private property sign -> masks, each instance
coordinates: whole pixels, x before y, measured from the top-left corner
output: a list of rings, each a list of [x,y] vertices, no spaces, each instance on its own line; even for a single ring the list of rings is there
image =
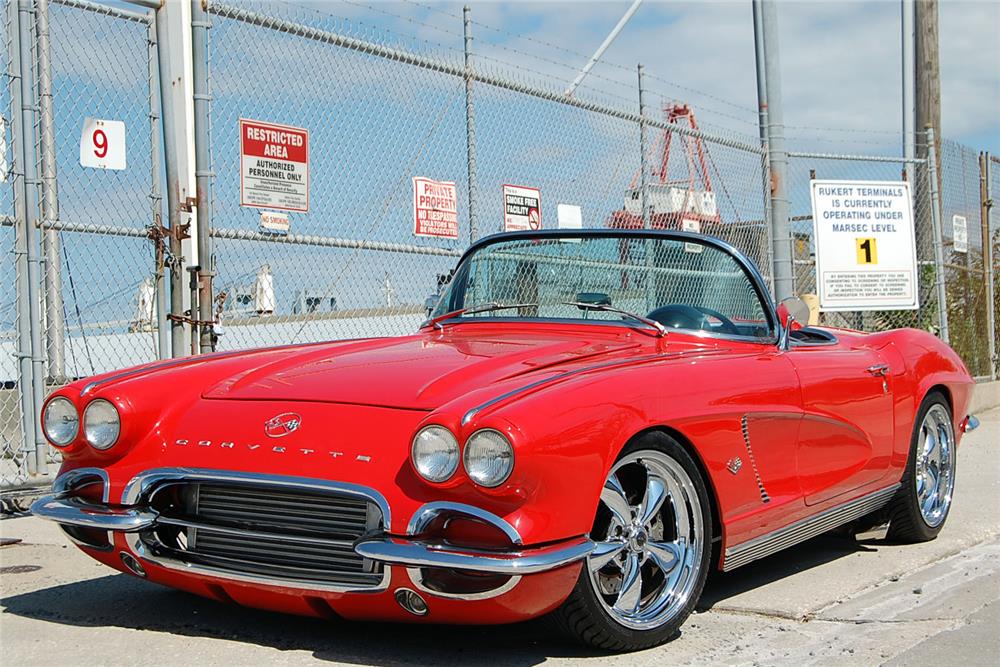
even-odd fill
[[[812,180],[811,191],[816,257],[816,277],[821,311],[917,309],[918,305],[917,272],[911,193],[908,182]]]
[[[253,120],[240,119],[241,191],[241,206],[300,212],[309,212],[309,132],[305,129]]]
[[[458,239],[457,200],[457,190],[455,182],[437,181],[422,177],[413,177],[414,227],[414,235],[419,236],[454,239]]]
[[[541,228],[540,190],[536,188],[504,184],[502,189],[504,208],[504,231],[520,231],[537,230]]]

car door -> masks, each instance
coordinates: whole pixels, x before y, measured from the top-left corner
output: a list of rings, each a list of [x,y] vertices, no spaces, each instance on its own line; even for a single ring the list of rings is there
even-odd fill
[[[855,334],[846,341],[831,341],[824,344],[794,344],[787,354],[798,374],[802,393],[803,412],[796,452],[797,474],[806,505],[815,505],[875,482],[883,476],[888,467],[893,445],[893,426],[892,373],[888,363],[875,351],[859,343]]]

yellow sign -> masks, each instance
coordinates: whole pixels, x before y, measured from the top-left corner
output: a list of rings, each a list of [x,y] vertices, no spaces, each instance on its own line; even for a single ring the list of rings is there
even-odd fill
[[[876,238],[856,238],[857,263],[861,265],[878,264]]]

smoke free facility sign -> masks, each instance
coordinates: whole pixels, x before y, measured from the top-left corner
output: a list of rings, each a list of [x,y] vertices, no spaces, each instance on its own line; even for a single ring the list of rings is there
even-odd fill
[[[816,277],[819,294],[820,309],[824,311],[917,309],[918,305],[917,272],[911,192],[908,182],[812,180],[811,190],[816,256]]]
[[[241,189],[241,206],[299,212],[309,212],[309,132],[305,129],[253,120],[240,119]]]

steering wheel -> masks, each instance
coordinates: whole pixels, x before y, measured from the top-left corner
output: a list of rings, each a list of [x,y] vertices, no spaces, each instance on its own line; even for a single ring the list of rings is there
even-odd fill
[[[669,328],[679,328],[710,331],[715,330],[720,330],[724,333],[732,335],[738,335],[739,331],[734,323],[728,318],[717,311],[706,307],[694,306],[683,304],[669,304],[655,309],[646,316],[655,320]],[[708,321],[708,316],[717,319],[722,324],[718,327],[712,327]]]

